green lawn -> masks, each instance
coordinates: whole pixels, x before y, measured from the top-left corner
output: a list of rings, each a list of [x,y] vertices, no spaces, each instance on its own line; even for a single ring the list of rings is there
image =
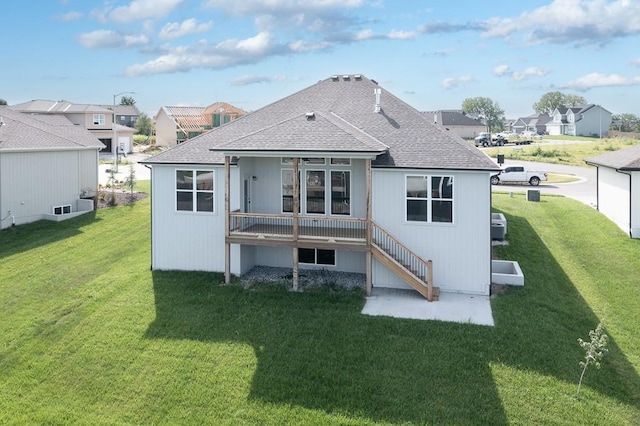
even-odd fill
[[[250,290],[220,285],[220,274],[150,271],[149,199],[59,223],[41,222],[0,231],[0,424],[485,424],[571,424],[636,425],[640,423],[640,289],[637,282],[640,246],[595,211],[569,199],[543,196],[540,203],[527,203],[521,195],[494,194],[494,207],[507,216],[510,245],[496,249],[497,256],[519,261],[525,273],[526,287],[510,289],[492,300],[496,327],[361,316],[364,297],[360,292],[320,291],[296,294],[272,287]],[[611,351],[600,370],[587,370],[580,398],[575,397],[582,351],[576,342],[603,320],[611,339]]]
[[[541,145],[534,143],[534,145],[513,147],[514,146],[492,148],[483,150],[487,155],[496,159],[498,154],[504,154],[506,159],[521,161],[532,161],[559,164],[581,166],[585,166],[585,159],[609,152],[629,147],[640,142],[638,140],[628,139],[608,139],[564,137],[567,141],[583,142],[587,141],[589,143],[580,143],[556,145]],[[556,139],[556,136],[547,136],[545,138]]]

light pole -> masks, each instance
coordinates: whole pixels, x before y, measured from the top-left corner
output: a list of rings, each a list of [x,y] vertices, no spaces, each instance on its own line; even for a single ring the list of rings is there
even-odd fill
[[[121,92],[114,95],[113,96],[112,124],[113,130],[112,144],[113,162],[113,169],[114,173],[118,173],[118,146],[116,126],[116,97],[126,94],[136,94],[136,92],[126,91],[125,92]]]

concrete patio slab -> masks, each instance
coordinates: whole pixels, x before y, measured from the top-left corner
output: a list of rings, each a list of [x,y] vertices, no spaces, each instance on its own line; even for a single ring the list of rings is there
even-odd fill
[[[440,293],[439,300],[434,302],[429,302],[421,296],[418,292],[411,290],[380,288],[373,288],[371,296],[366,298],[366,302],[361,313],[370,316],[385,316],[397,318],[425,320],[434,320],[494,326],[489,296],[448,293],[444,292]]]

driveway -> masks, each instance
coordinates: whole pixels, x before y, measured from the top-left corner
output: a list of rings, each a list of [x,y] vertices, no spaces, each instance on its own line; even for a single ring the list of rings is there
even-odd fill
[[[541,194],[557,194],[572,198],[591,206],[595,207],[597,202],[596,185],[596,168],[594,167],[585,165],[584,167],[523,161],[505,160],[504,166],[516,164],[523,164],[528,170],[540,170],[558,174],[564,174],[573,176],[579,178],[578,181],[566,183],[551,183],[541,182],[539,186],[535,187],[525,184],[501,184],[492,186],[494,191],[525,192],[529,189],[533,189],[540,190]]]
[[[118,172],[115,176],[116,180],[120,181],[124,181],[130,173],[130,166],[134,167],[136,180],[150,180],[150,170],[143,165],[137,163],[149,157],[147,154],[134,153],[121,158],[118,168]],[[100,159],[104,163],[99,165],[99,183],[103,185],[107,185],[110,175],[109,171],[113,166],[113,156],[109,154],[101,154]]]

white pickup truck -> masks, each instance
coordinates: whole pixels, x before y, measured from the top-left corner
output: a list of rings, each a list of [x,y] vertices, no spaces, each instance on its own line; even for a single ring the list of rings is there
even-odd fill
[[[529,171],[522,165],[510,165],[503,168],[503,169],[500,173],[491,176],[490,181],[492,185],[496,185],[501,182],[508,183],[528,183],[533,186],[537,186],[542,181],[547,181],[547,172],[541,171]]]

